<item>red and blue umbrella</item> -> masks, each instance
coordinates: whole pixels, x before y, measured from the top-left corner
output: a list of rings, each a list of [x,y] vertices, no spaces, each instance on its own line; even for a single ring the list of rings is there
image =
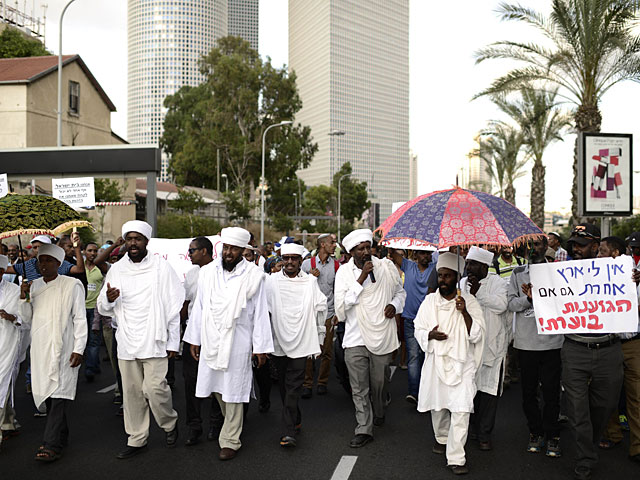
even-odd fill
[[[408,239],[427,243],[439,248],[468,245],[519,245],[529,240],[543,236],[544,232],[516,207],[505,200],[487,193],[456,188],[434,192],[420,196],[404,204],[383,222],[376,231],[382,232],[383,240]]]

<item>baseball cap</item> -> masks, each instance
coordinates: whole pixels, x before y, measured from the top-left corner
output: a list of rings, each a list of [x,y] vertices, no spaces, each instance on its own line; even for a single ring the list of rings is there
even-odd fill
[[[596,225],[587,223],[582,223],[575,226],[568,241],[568,243],[574,242],[578,244],[583,246],[595,241],[599,242],[601,237],[600,229]]]
[[[632,247],[636,247],[640,246],[640,232],[636,231],[631,234],[628,238],[628,246]]]

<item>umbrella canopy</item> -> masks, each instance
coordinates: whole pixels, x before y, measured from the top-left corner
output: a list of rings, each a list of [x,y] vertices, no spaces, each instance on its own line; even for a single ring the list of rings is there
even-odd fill
[[[505,200],[483,192],[471,191],[457,187],[452,189],[434,192],[420,196],[406,203],[384,221],[378,229],[383,235],[383,240],[406,239],[424,242],[439,248],[467,245],[518,245],[532,239],[546,235],[524,213]]]
[[[45,234],[56,236],[74,227],[88,227],[92,228],[90,223],[79,213],[60,200],[52,197],[36,195],[24,195],[10,194],[0,199],[0,239],[26,234],[38,235]]]

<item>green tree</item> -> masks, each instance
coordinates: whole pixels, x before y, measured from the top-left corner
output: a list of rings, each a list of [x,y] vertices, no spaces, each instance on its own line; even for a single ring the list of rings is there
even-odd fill
[[[188,219],[185,215],[174,213],[158,216],[158,238],[190,238],[200,236],[213,235],[221,231],[222,226],[217,221],[211,218],[194,216]]]
[[[190,227],[189,232],[189,236],[194,237],[194,213],[196,210],[204,208],[206,204],[202,196],[197,192],[188,190],[184,188],[178,188],[178,198],[168,201],[168,207],[175,210],[179,211],[182,215],[187,220]]]
[[[116,202],[121,201],[123,192],[122,188],[119,183],[115,180],[96,178],[94,180],[94,193],[96,202]],[[106,213],[106,206],[97,206],[96,209],[98,211],[100,224],[100,231],[101,243],[104,243],[104,221]]]
[[[352,175],[352,168],[350,162],[345,162],[337,172],[333,175],[333,185],[336,191],[338,190],[338,183],[341,182],[340,188],[341,192],[341,216],[346,221],[352,223],[361,218],[364,212],[371,207],[371,203],[368,199],[367,186],[367,182],[360,182],[352,176],[340,181],[343,176]]]
[[[281,121],[293,119],[302,106],[297,90],[295,73],[289,74],[286,68],[274,68],[268,58],[264,62],[249,43],[238,37],[229,36],[219,39],[216,47],[201,60],[200,71],[205,77],[205,82],[196,87],[184,87],[164,100],[168,110],[164,122],[164,133],[160,141],[162,148],[170,157],[170,170],[179,184],[217,188],[217,159],[220,155],[220,172],[228,175],[231,192],[227,197],[227,207],[234,218],[248,218],[256,204],[255,193],[260,181],[261,169],[262,137],[266,127]],[[269,214],[274,216],[290,214],[293,210],[292,193],[298,190],[296,169],[308,166],[317,148],[311,137],[310,128],[297,124],[269,130],[266,140],[266,178],[270,197]]]
[[[33,56],[47,56],[51,54],[39,40],[27,36],[15,28],[7,26],[0,34],[0,58],[32,57]]]
[[[571,123],[571,115],[559,109],[559,105],[556,99],[558,88],[552,88],[548,91],[535,89],[528,87],[520,90],[516,98],[503,94],[494,96],[493,101],[501,111],[510,116],[518,125],[523,135],[524,148],[529,158],[533,160],[530,201],[530,217],[540,228],[544,228],[545,212],[545,167],[543,163],[544,152],[548,146],[557,141],[563,141],[562,134]]]
[[[602,97],[611,87],[624,80],[640,80],[640,39],[632,32],[637,20],[636,14],[638,2],[634,0],[553,0],[551,14],[547,17],[532,9],[520,5],[500,4],[499,11],[502,20],[513,20],[532,26],[544,36],[545,44],[498,41],[476,52],[476,63],[491,59],[507,59],[519,61],[523,65],[494,80],[491,86],[476,96],[517,90],[534,82],[549,82],[559,87],[562,95],[577,106],[573,118],[578,132],[600,132],[602,117],[599,106]],[[577,183],[577,140],[573,163],[572,210],[574,222],[578,220]]]

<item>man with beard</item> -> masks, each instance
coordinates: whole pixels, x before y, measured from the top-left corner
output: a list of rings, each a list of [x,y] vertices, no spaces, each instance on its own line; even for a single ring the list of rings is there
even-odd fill
[[[283,406],[283,417],[284,434],[280,439],[280,445],[284,447],[295,447],[297,443],[296,435],[301,427],[301,414],[298,403],[305,376],[305,365],[308,358],[318,355],[325,336],[325,323],[327,307],[327,298],[320,289],[316,277],[301,271],[302,257],[305,247],[295,244],[285,244],[280,248],[284,264],[283,270],[268,277],[266,282],[268,302],[274,336],[274,352],[272,359],[278,373],[278,383]]]
[[[197,294],[189,323],[183,339],[189,343],[192,356],[199,362],[196,389],[196,397],[207,398],[213,393],[218,401],[225,419],[219,437],[220,450],[219,460],[232,460],[241,446],[240,437],[243,426],[243,404],[249,402],[252,386],[252,353],[259,367],[265,363],[267,353],[273,353],[273,343],[264,283],[265,275],[258,266],[246,261],[241,254],[250,240],[250,232],[238,227],[227,227],[221,231],[222,256],[200,269]]]
[[[116,333],[118,361],[122,379],[125,430],[129,436],[126,448],[117,455],[117,459],[128,459],[145,450],[149,434],[149,410],[151,410],[157,423],[166,432],[166,443],[168,447],[175,447],[178,435],[177,413],[172,406],[171,392],[166,379],[169,358],[174,358],[179,349],[180,337],[180,313],[184,300],[184,290],[177,275],[168,262],[158,256],[150,254],[147,249],[148,242],[152,235],[152,228],[148,223],[135,220],[124,223],[121,235],[125,241],[127,252],[123,258],[111,267],[107,274],[97,302],[98,309],[102,315],[112,317],[117,329]]]
[[[616,409],[623,380],[623,355],[619,336],[615,334],[599,334],[581,333],[565,335],[562,347],[562,381],[565,391],[569,422],[575,433],[576,443],[576,466],[574,472],[576,479],[585,480],[589,479],[598,459],[597,446],[612,412]],[[595,225],[584,223],[575,226],[567,243],[571,246],[573,260],[579,260],[597,258],[600,241],[600,230]]]
[[[355,408],[357,425],[354,438],[350,441],[350,447],[356,448],[362,447],[373,440],[373,426],[383,426],[385,417],[385,370],[391,360],[391,355],[399,346],[395,315],[402,312],[406,297],[397,268],[390,260],[372,257],[372,231],[367,229],[359,229],[352,232],[343,239],[343,246],[353,256],[348,264],[342,266],[336,274],[335,289],[335,307],[338,321],[346,323],[343,344]]]
[[[504,369],[512,324],[512,314],[506,315],[508,303],[507,298],[507,284],[498,276],[488,271],[493,259],[493,252],[472,245],[466,258],[466,266],[467,276],[461,280],[460,287],[462,291],[472,294],[481,306],[485,323],[485,345],[482,356],[482,361],[476,376],[477,392],[474,401],[474,412],[471,416],[471,429],[478,439],[480,450],[487,451],[492,449],[491,434],[494,427],[498,404],[498,400],[502,393]]]
[[[558,422],[558,416],[560,412],[560,388],[561,366],[560,351],[563,342],[562,335],[542,335],[538,333],[531,291],[529,265],[516,267],[511,276],[507,292],[509,312],[515,312],[514,347],[517,353],[521,370],[522,394],[522,404],[530,433],[527,451],[531,453],[538,453],[542,451],[546,440],[546,455],[550,457],[559,457],[561,453],[559,444],[560,426]],[[534,239],[530,260],[531,264],[546,263],[547,236]],[[537,390],[540,384],[544,406],[541,413]]]
[[[425,360],[422,371],[417,410],[421,412],[430,411],[436,442],[432,451],[437,454],[446,454],[448,467],[457,475],[468,473],[464,448],[468,433],[469,417],[473,409],[473,402],[476,391],[475,375],[481,363],[485,333],[483,314],[479,303],[472,294],[465,292],[457,293],[457,282],[464,267],[462,259],[455,254],[446,251],[440,255],[436,267],[438,274],[438,291],[426,297],[418,312],[414,323],[416,339],[425,353]]]

